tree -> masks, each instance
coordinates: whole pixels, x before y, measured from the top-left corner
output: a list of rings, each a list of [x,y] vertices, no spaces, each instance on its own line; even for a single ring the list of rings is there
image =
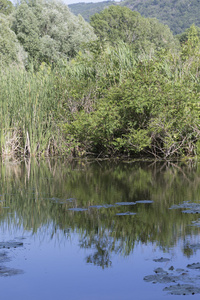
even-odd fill
[[[60,2],[52,1],[37,1],[32,1],[29,3],[21,2],[14,14],[14,19],[13,28],[20,42],[28,53],[31,58],[41,62],[45,61],[49,63],[56,62],[60,59],[65,59],[68,57],[73,57],[79,50],[81,43],[93,40],[95,39],[95,35],[90,25],[84,21],[81,16],[76,17],[71,13],[66,5]]]
[[[91,17],[91,23],[97,36],[103,41],[104,40],[109,41],[112,45],[122,41],[131,45],[132,45],[136,52],[147,51],[149,52],[152,49],[156,50],[160,50],[161,48],[174,49],[177,47],[177,43],[174,38],[168,26],[164,25],[160,23],[155,19],[151,19],[143,18],[138,12],[132,11],[126,7],[115,6],[111,6],[102,12]]]
[[[13,5],[11,1],[5,0],[0,0],[0,13],[2,13],[6,15],[9,15],[13,10]]]
[[[24,48],[32,59],[37,59],[39,54],[39,34],[40,36],[39,27],[39,22],[34,13],[32,9],[24,2],[18,6],[18,7],[14,14],[14,20],[12,28],[16,35],[19,41]]]
[[[17,63],[22,63],[22,62],[26,57],[26,56],[22,48],[19,43],[15,34],[10,28],[10,21],[7,17],[2,14],[0,14],[0,64],[5,66],[14,62]]]

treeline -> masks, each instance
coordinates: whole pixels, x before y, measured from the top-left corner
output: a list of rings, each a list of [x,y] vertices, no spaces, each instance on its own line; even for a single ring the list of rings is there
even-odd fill
[[[200,6],[200,0],[142,0],[138,1],[134,0],[124,0],[120,5],[130,8],[131,10],[135,10],[142,14],[145,17],[156,18],[164,24],[168,25],[174,34],[179,34],[183,32],[194,23],[196,26],[200,26],[199,14]]]
[[[57,63],[61,58],[65,59],[76,55],[82,42],[88,42],[96,38],[91,27],[81,16],[77,17],[72,14],[69,10],[68,7],[60,2],[53,1],[33,0],[28,1],[22,0],[17,6],[12,8],[12,11],[9,6],[7,10],[3,5],[1,10],[0,21],[1,30],[0,57],[2,63],[9,63],[13,61],[27,65],[31,62],[37,65],[41,64],[42,62],[51,63]],[[8,15],[4,16],[9,12],[13,12]],[[6,0],[0,0],[5,2]]]
[[[68,5],[69,8],[73,14],[78,15],[80,14],[87,22],[90,22],[90,17],[96,13],[99,13],[106,8],[107,8],[111,5],[115,5],[118,4],[114,1],[104,1],[95,3],[94,2],[86,3],[83,2],[71,4]]]
[[[124,7],[112,6],[100,13],[93,16],[90,25],[80,17],[75,17],[64,4],[51,1],[35,1],[23,2],[14,7],[8,15],[0,14],[0,89],[0,152],[1,156],[38,155],[56,155],[105,157],[120,156],[148,157],[168,159],[199,155],[200,151],[199,100],[200,92],[199,78],[200,50],[199,29],[193,25],[178,39],[174,37],[168,26],[161,24],[155,19],[144,18],[138,13]]]
[[[197,26],[200,26],[199,12],[200,10],[200,0],[125,0],[120,2],[110,1],[106,1],[95,3],[83,3],[73,4],[69,5],[70,10],[76,15],[81,14],[86,21],[90,21],[91,16],[96,13],[100,13],[105,8],[112,4],[130,8],[133,11],[139,12],[142,16],[151,18],[155,18],[164,24],[168,25],[174,34],[180,34],[190,27],[193,23]]]

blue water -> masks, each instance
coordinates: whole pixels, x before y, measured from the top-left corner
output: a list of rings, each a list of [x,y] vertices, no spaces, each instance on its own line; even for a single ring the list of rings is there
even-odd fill
[[[52,177],[48,184],[42,184],[44,173],[40,174],[41,166],[27,179],[27,172],[17,177],[16,172],[2,177],[2,192],[1,200],[5,199],[0,212],[0,243],[13,240],[23,242],[23,246],[5,250],[11,261],[1,264],[7,267],[22,270],[22,274],[11,276],[0,277],[1,299],[8,300],[15,299],[26,300],[52,300],[56,299],[63,300],[136,300],[185,299],[199,299],[199,295],[179,296],[170,295],[162,289],[175,283],[168,284],[145,282],[144,276],[154,274],[154,269],[161,267],[167,271],[170,267],[187,269],[188,264],[200,261],[200,249],[188,254],[184,250],[186,243],[195,244],[200,244],[200,236],[197,228],[193,229],[190,225],[192,219],[198,219],[198,216],[192,216],[168,210],[172,202],[189,199],[190,191],[190,184],[183,197],[182,190],[187,188],[181,175],[177,174],[173,182],[178,181],[168,195],[169,188],[164,189],[171,169],[158,174],[161,183],[155,178],[145,168],[135,168],[126,170],[128,186],[124,187],[124,177],[113,179],[109,183],[107,168],[104,173],[100,167],[95,174],[91,168],[82,173],[82,179],[76,177],[79,173],[74,174],[74,169],[64,177],[61,165],[58,177]],[[59,203],[59,199],[69,198],[76,197],[76,207],[88,207],[93,205],[112,204],[112,207],[85,211],[70,211],[68,206]],[[126,216],[119,216],[115,214],[127,211],[126,205],[115,208],[114,203],[141,200],[153,200],[153,203],[130,205],[128,210],[136,213],[136,215]],[[88,261],[88,257],[95,257],[94,253],[98,253],[100,258],[107,255],[109,263],[100,265],[98,259]],[[79,190],[86,176],[88,186],[86,195],[83,190]],[[162,263],[153,260],[161,257],[169,258],[169,261]],[[199,196],[198,186],[194,187],[192,180],[194,198]],[[200,270],[190,270],[191,275],[200,276]],[[135,196],[130,193],[135,181]],[[115,236],[115,251],[110,247]],[[152,223],[154,227],[153,231],[149,229]],[[94,237],[93,243],[89,243],[91,237]],[[92,185],[96,194],[92,195]],[[112,200],[112,190],[116,191]],[[57,200],[52,203],[53,195]],[[84,245],[84,235],[87,241]],[[101,177],[96,177],[101,172]],[[18,172],[22,167],[18,166]],[[41,182],[41,188],[37,188]],[[85,200],[87,194],[89,200]],[[140,183],[138,188],[138,178]],[[92,202],[92,197],[96,199]],[[150,177],[151,187],[149,183]]]

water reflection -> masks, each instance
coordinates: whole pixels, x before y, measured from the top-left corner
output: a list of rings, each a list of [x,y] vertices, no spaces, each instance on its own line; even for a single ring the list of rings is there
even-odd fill
[[[48,235],[51,240],[58,234],[62,234],[61,240],[67,238],[75,232],[79,234],[79,244],[81,248],[91,249],[92,253],[86,256],[86,262],[105,268],[112,266],[112,254],[117,253],[123,256],[127,256],[132,253],[136,244],[141,243],[154,243],[165,251],[190,234],[198,235],[200,230],[197,226],[189,226],[198,219],[196,215],[184,214],[179,210],[168,210],[171,206],[188,200],[195,201],[200,200],[200,171],[199,164],[192,166],[169,163],[134,162],[82,161],[69,162],[62,159],[54,159],[50,160],[33,160],[15,164],[9,163],[1,165],[0,190],[0,224],[3,231],[3,226],[19,228],[30,231],[34,235]],[[185,256],[192,255],[193,251],[186,245],[182,250]]]

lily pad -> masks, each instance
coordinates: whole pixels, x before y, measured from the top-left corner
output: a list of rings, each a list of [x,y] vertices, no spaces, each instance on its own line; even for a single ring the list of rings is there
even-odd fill
[[[184,202],[181,204],[171,206],[170,209],[185,209],[181,211],[184,213],[193,214],[200,214],[200,203],[191,203],[188,201],[186,202]]]
[[[184,202],[177,205],[173,205],[169,208],[172,209],[181,209],[181,208],[185,209],[186,208],[190,208],[192,204],[195,204],[190,202],[191,201],[184,201]]]
[[[0,242],[0,249],[5,249],[16,248],[20,246],[23,246],[23,243],[22,242],[10,241],[8,242]]]
[[[199,219],[195,221],[192,221],[192,225],[190,226],[195,226],[200,227],[200,219]]]
[[[163,270],[162,268],[157,268],[153,271],[157,274],[157,273],[168,274],[168,272]]]
[[[59,198],[53,197],[48,199],[55,202],[59,202],[61,199]]]
[[[184,284],[177,284],[177,285],[166,287],[162,290],[164,291],[168,291],[170,294],[175,295],[190,295],[199,294],[200,292],[200,288],[198,287],[192,286],[194,285]]]
[[[121,206],[126,205],[124,206],[130,205],[134,205],[137,203],[135,202],[119,202],[114,204],[117,204],[115,205]]]
[[[103,205],[93,205],[88,207],[91,208],[95,208],[99,209],[104,208],[108,208],[115,207],[115,205],[109,204],[105,204]]]
[[[101,208],[110,208],[115,206],[116,205],[109,204],[105,204],[101,206],[103,207]]]
[[[195,250],[195,251],[200,249],[200,243],[196,243],[198,244],[192,244],[188,245],[188,248],[194,250]]]
[[[70,198],[66,199],[60,201],[63,201],[60,203],[65,203],[72,202],[76,201],[76,198]]]
[[[197,263],[189,264],[188,263],[187,268],[192,269],[200,269],[200,263],[199,262]]]
[[[7,255],[6,252],[2,252],[1,254],[0,252],[0,263],[2,263],[10,261],[10,260]]]
[[[76,212],[83,211],[87,211],[89,209],[83,208],[70,208],[67,210],[74,211],[78,211]]]
[[[189,209],[194,210],[200,210],[200,203],[194,203],[187,201],[188,202],[184,202],[180,204],[171,206],[170,209],[186,209],[191,210]]]
[[[137,203],[140,204],[138,203],[143,204],[149,204],[155,202],[152,200],[139,200],[135,202]]]
[[[200,208],[198,209],[191,209],[181,211],[184,213],[193,214],[200,214]]]
[[[158,259],[153,259],[153,261],[158,262],[166,262],[171,260],[168,258],[164,258],[162,257]]]
[[[25,273],[22,271],[23,270],[9,268],[2,266],[0,266],[0,277],[4,277],[16,275]]]
[[[148,275],[144,277],[144,280],[148,282],[157,283],[166,283],[175,282],[180,278],[177,276],[164,273],[160,273],[158,274],[152,275]]]
[[[136,213],[132,212],[127,212],[123,213],[118,213],[115,215],[120,216],[132,215],[136,215]]]
[[[102,205],[93,205],[88,207],[92,208],[96,208],[99,209],[103,207]]]
[[[93,205],[88,207],[91,208],[95,208],[99,209],[102,208],[108,208],[115,207],[115,205],[109,204],[105,204],[103,205]]]

